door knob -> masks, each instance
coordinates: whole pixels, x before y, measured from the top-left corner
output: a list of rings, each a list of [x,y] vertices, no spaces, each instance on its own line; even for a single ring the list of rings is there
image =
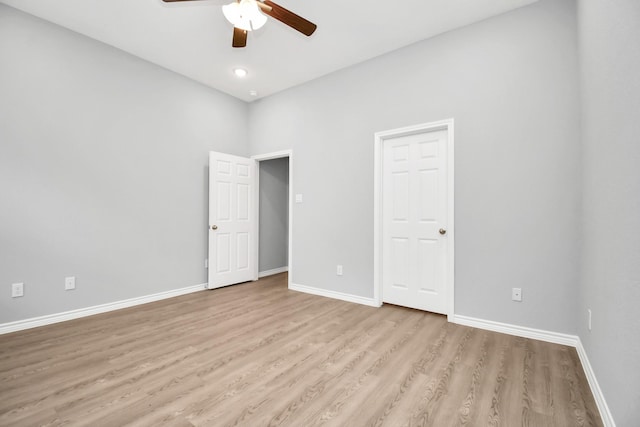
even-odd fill
[[[217,230],[218,226],[217,228],[217,225],[212,225],[211,228],[213,230]]]
[[[441,229],[440,227],[439,232],[441,235],[445,235],[447,231],[446,229],[442,228]]]

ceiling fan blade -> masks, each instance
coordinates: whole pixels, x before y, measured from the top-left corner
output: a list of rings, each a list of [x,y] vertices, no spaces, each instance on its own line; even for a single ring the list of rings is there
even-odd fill
[[[278,20],[300,32],[308,36],[314,33],[317,27],[316,25],[294,13],[269,0],[265,0],[261,2],[271,8],[271,11],[266,8],[261,8],[263,13],[273,18]]]
[[[234,27],[232,45],[235,48],[241,48],[246,46],[247,38],[247,31]]]

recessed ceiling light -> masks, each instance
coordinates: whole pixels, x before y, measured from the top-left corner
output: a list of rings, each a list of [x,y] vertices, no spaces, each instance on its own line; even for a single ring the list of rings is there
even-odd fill
[[[233,71],[236,77],[241,78],[246,77],[248,73],[249,72],[245,69],[241,68],[234,68]]]
[[[258,92],[255,90],[250,90],[249,93],[250,96],[254,97],[258,96]]]

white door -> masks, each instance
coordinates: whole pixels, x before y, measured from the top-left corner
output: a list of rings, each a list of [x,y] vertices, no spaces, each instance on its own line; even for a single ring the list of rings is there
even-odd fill
[[[446,129],[392,137],[383,140],[382,152],[382,301],[433,312],[447,314],[447,246],[448,242],[447,227],[448,214],[447,165],[448,133]]]
[[[228,285],[257,279],[257,247],[255,194],[256,182],[256,160],[215,152],[210,152],[209,185],[209,249],[208,288],[213,289]]]

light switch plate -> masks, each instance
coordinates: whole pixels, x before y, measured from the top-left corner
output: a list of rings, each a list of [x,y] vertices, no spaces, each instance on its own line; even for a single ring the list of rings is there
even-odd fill
[[[24,295],[24,283],[13,283],[12,286],[12,298],[23,297]]]
[[[512,288],[512,300],[515,301],[521,302],[522,300],[522,289],[520,288]]]

